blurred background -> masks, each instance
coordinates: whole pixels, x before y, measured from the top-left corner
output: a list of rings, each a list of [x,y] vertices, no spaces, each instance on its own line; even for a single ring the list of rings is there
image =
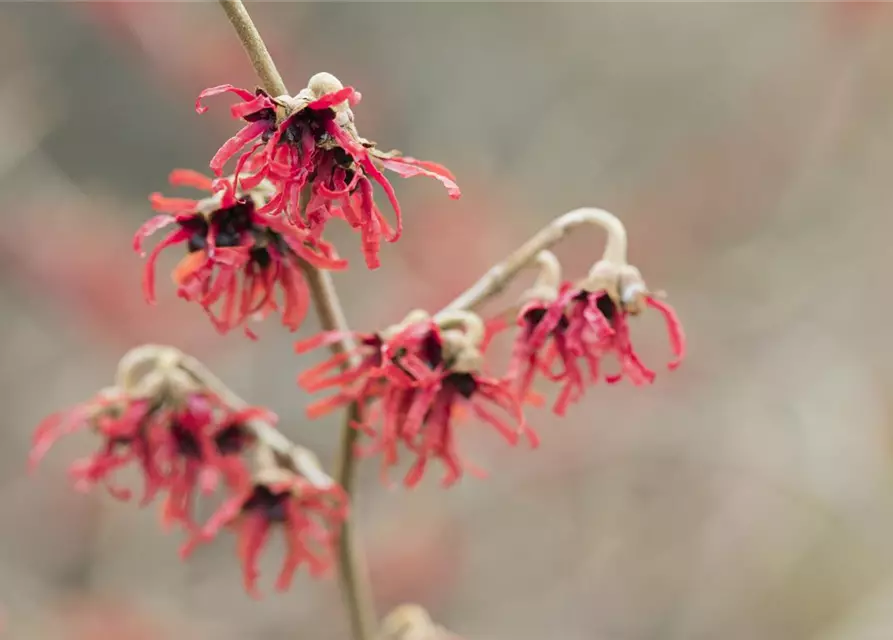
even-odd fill
[[[690,334],[690,357],[673,376],[661,367],[669,353],[659,317],[644,317],[633,327],[644,358],[662,372],[651,389],[597,387],[562,421],[543,410],[530,415],[544,440],[540,450],[510,449],[484,428],[462,432],[464,455],[491,473],[444,492],[435,469],[417,491],[384,490],[374,461],[364,463],[356,508],[381,612],[407,600],[423,604],[438,621],[471,640],[889,640],[893,635],[893,357],[890,238],[893,224],[893,6],[863,2],[732,4],[380,4],[248,4],[290,88],[297,91],[312,73],[326,69],[363,92],[356,121],[363,136],[451,167],[464,190],[462,201],[450,202],[436,183],[421,179],[396,183],[408,220],[403,241],[383,248],[380,271],[363,270],[356,236],[337,228],[334,239],[356,266],[336,276],[352,325],[373,330],[415,308],[441,305],[549,219],[577,206],[597,205],[618,213],[630,228],[632,258],[654,288],[667,289]],[[335,582],[300,576],[291,592],[251,601],[243,591],[232,538],[224,536],[185,564],[178,559],[179,534],[160,532],[158,512],[71,491],[65,468],[91,445],[88,436],[61,443],[33,477],[24,472],[31,431],[44,415],[86,398],[110,381],[116,361],[127,348],[148,340],[172,343],[206,360],[244,397],[278,411],[283,429],[331,462],[337,445],[337,420],[307,423],[294,378],[311,360],[292,355],[293,335],[268,320],[258,342],[216,334],[198,307],[181,302],[163,274],[159,305],[146,307],[138,285],[143,262],[129,249],[132,233],[150,213],[146,195],[164,188],[171,167],[202,168],[234,126],[223,99],[201,118],[192,105],[202,87],[225,83],[254,87],[252,70],[216,3],[3,3],[0,7],[0,259],[0,400],[5,414],[0,456],[0,634],[19,640],[346,639],[347,629]],[[581,273],[600,253],[602,238],[584,231],[558,249],[570,277]]]

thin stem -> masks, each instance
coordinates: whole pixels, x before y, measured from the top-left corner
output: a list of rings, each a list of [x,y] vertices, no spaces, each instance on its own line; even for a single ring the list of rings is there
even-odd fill
[[[194,357],[180,352],[178,365],[202,385],[234,409],[244,409],[248,407],[248,403],[232,390],[204,364]],[[275,452],[287,457],[294,445],[283,433],[264,421],[260,420],[251,420],[248,425],[258,439]]]
[[[534,261],[535,265],[540,267],[540,272],[533,286],[541,288],[559,289],[561,278],[561,265],[555,254],[548,250],[542,250],[536,254]]]
[[[218,0],[236,31],[257,75],[267,93],[273,96],[287,95],[288,91],[256,27],[241,0]]]
[[[349,615],[354,640],[371,640],[377,623],[371,601],[368,574],[364,560],[353,538],[353,519],[344,522],[339,544],[339,578],[342,592]],[[218,0],[237,33],[265,90],[272,96],[288,95],[288,91],[258,31],[241,0]],[[318,318],[323,329],[329,331],[348,332],[347,323],[333,282],[329,274],[302,263]],[[354,404],[348,410],[343,425],[335,477],[349,497],[353,497],[355,466],[353,454],[358,432],[352,425],[360,409]],[[346,338],[333,344],[331,350],[336,354],[353,351],[353,341]],[[353,356],[344,363],[344,369],[358,365],[358,356]]]
[[[494,266],[480,279],[445,307],[443,311],[464,310],[472,310],[500,292],[524,269],[533,264],[540,252],[554,246],[576,228],[582,225],[594,225],[602,228],[608,233],[602,260],[618,265],[626,265],[627,238],[624,226],[616,216],[604,210],[593,208],[580,208],[567,213],[557,218],[508,256],[505,260]]]

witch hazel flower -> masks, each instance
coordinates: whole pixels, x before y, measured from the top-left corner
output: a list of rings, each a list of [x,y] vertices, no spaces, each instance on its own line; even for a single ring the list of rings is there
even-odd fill
[[[235,531],[238,539],[237,548],[242,567],[245,590],[253,597],[259,597],[257,582],[259,575],[257,565],[259,557],[274,530],[281,531],[286,543],[286,551],[275,586],[279,592],[290,588],[296,569],[305,564],[313,577],[325,575],[333,565],[335,552],[342,526],[348,515],[347,494],[323,472],[316,457],[307,450],[296,447],[287,461],[265,448],[258,449],[258,469],[256,475],[236,489],[195,535],[184,551],[187,555],[198,545],[212,540],[225,528]]]
[[[347,338],[356,345],[352,350],[335,354],[322,362],[302,372],[298,378],[298,384],[308,392],[313,393],[331,389],[340,389],[335,394],[310,404],[306,410],[308,418],[314,419],[355,402],[365,403],[379,396],[387,384],[414,386],[418,381],[432,375],[429,365],[405,346],[412,344],[428,331],[437,329],[427,312],[417,310],[412,312],[399,324],[377,333],[346,332],[334,331],[324,332],[295,344],[296,353],[301,354],[323,347],[328,347]],[[359,356],[358,364],[347,367],[348,363]]]
[[[603,378],[610,385],[627,378],[635,385],[651,384],[657,373],[642,362],[632,343],[628,320],[649,308],[659,311],[665,320],[674,357],[667,365],[672,370],[679,366],[685,355],[685,336],[680,322],[673,308],[648,289],[638,269],[626,263],[626,236],[622,224],[612,214],[590,208],[588,221],[606,227],[609,236],[603,259],[594,265],[585,279],[575,284],[560,281],[560,266],[550,252],[541,252],[537,259],[543,268],[536,284],[525,296],[527,302],[521,307],[517,320],[520,329],[513,347],[509,376],[516,381],[516,391],[522,396],[528,392],[537,373],[563,385],[552,410],[562,416],[569,405],[582,397],[587,383],[594,383]],[[620,373],[603,375],[602,360],[610,355],[620,366]]]
[[[132,494],[130,490],[118,486],[114,480],[115,471],[134,462],[140,466],[145,482],[143,502],[151,501],[163,484],[163,477],[154,462],[150,442],[142,435],[150,417],[151,401],[146,398],[132,396],[117,388],[102,389],[95,397],[68,409],[52,414],[40,423],[34,433],[28,465],[34,469],[59,438],[84,430],[92,430],[100,437],[101,443],[98,450],[90,456],[74,463],[70,469],[70,475],[76,488],[81,491],[87,491],[97,484],[105,485],[111,495],[122,500],[128,500]]]
[[[203,199],[171,198],[155,193],[150,198],[152,207],[160,213],[143,224],[134,236],[134,250],[145,256],[143,244],[147,237],[164,228],[176,225],[150,252],[146,261],[143,280],[144,296],[149,303],[155,303],[155,269],[157,260],[163,250],[174,245],[185,245],[187,252],[171,274],[180,298],[201,304],[219,333],[225,333],[239,326],[253,339],[257,337],[247,324],[249,320],[259,320],[276,311],[281,314],[281,323],[293,332],[304,320],[310,304],[309,288],[302,272],[302,261],[319,269],[338,270],[346,268],[347,262],[339,258],[332,247],[306,230],[298,229],[279,220],[262,216],[259,212],[272,194],[272,186],[263,180],[247,191],[236,191],[232,179],[212,179],[193,171],[178,168],[170,174],[170,183],[174,186],[188,186],[212,192]]]
[[[162,523],[167,526],[178,523],[193,531],[198,526],[191,515],[197,495],[208,495],[217,490],[221,477],[229,488],[238,486],[248,476],[242,456],[255,445],[255,437],[247,426],[250,421],[261,420],[269,424],[276,424],[276,415],[260,406],[236,410],[226,406],[213,393],[190,397],[189,412],[174,413],[159,449],[159,457],[166,469],[167,489],[162,511]]]
[[[465,468],[458,454],[455,431],[462,416],[470,414],[492,426],[510,445],[516,445],[523,434],[534,448],[539,443],[536,434],[527,424],[508,380],[490,377],[483,372],[483,354],[480,349],[484,332],[483,322],[473,313],[453,312],[433,318],[419,319],[419,315],[410,316],[410,320],[378,335],[360,335],[360,350],[364,355],[359,364],[341,373],[325,375],[341,363],[342,356],[336,356],[301,377],[300,381],[306,389],[340,388],[335,395],[309,408],[310,414],[316,416],[353,402],[358,402],[358,418],[354,426],[373,438],[371,446],[357,451],[361,455],[381,454],[383,475],[398,463],[400,448],[410,451],[416,460],[404,478],[405,486],[412,487],[421,481],[431,459],[439,459],[446,468],[442,483],[447,487],[460,479]],[[327,335],[298,345],[299,351],[322,345],[335,336]]]
[[[133,465],[140,470],[144,485],[142,504],[149,504],[162,490],[167,492],[162,515],[166,524],[180,523],[190,529],[196,527],[190,511],[195,494],[212,492],[222,477],[228,486],[238,485],[247,474],[239,457],[253,440],[244,424],[260,416],[271,419],[270,413],[258,408],[232,409],[212,392],[202,388],[176,367],[174,352],[149,345],[132,350],[121,361],[115,385],[102,391],[95,397],[68,410],[53,414],[41,423],[35,432],[29,462],[35,467],[59,438],[83,430],[92,430],[100,439],[99,448],[94,454],[73,464],[70,473],[77,489],[88,490],[99,483],[105,485],[114,497],[124,500],[131,498],[131,490],[118,486],[115,480],[116,471]]]
[[[275,185],[275,194],[259,212],[264,215],[283,215],[299,228],[310,229],[318,238],[330,218],[341,218],[361,234],[363,251],[368,268],[380,267],[379,250],[381,241],[394,242],[401,236],[403,226],[401,209],[392,185],[384,174],[385,169],[406,178],[420,175],[435,178],[445,186],[451,198],[459,198],[461,193],[452,174],[442,165],[403,156],[398,151],[383,152],[357,132],[352,109],[360,100],[361,94],[352,87],[346,87],[334,76],[325,72],[316,74],[296,96],[270,96],[261,89],[252,92],[229,85],[213,87],[201,92],[195,110],[202,114],[208,109],[201,103],[204,98],[225,93],[234,93],[242,101],[231,107],[232,117],[246,121],[246,125],[220,148],[211,161],[210,167],[219,177],[228,162],[237,156],[235,175],[241,188],[250,189],[264,179]],[[396,222],[391,226],[374,201],[373,181],[381,186],[394,212]]]

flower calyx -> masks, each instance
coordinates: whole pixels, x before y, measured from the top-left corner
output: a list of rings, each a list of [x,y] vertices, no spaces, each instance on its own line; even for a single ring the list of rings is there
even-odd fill
[[[131,398],[146,398],[160,403],[173,404],[185,399],[189,394],[201,390],[201,385],[180,366],[182,352],[172,347],[148,344],[131,350],[120,361],[116,372],[114,389]]]
[[[485,325],[481,318],[472,312],[462,311],[451,311],[434,318],[441,335],[443,354],[443,361],[449,370],[456,373],[474,373],[481,370],[484,358],[480,348],[485,335]]]
[[[255,453],[256,472],[254,476],[256,484],[269,485],[286,482],[296,477],[304,478],[313,487],[320,490],[330,489],[336,486],[335,481],[325,472],[319,459],[311,450],[290,442],[285,446],[272,447],[261,432],[258,436],[258,446]]]
[[[345,88],[342,82],[333,74],[326,72],[320,72],[315,74],[310,78],[306,87],[293,96],[287,95],[277,96],[271,100],[281,108],[281,113],[277,114],[277,125],[281,123],[313,104],[318,107],[326,106],[334,112],[336,123],[350,132],[355,138],[360,139],[354,124],[354,115],[351,107],[359,102],[361,94],[350,87]],[[339,145],[330,138],[319,146],[330,149]],[[322,105],[318,102],[326,97],[326,104]]]
[[[646,297],[656,295],[650,292],[638,268],[627,264],[620,264],[606,260],[599,260],[590,270],[588,274],[579,284],[579,289],[593,293],[603,290],[616,307],[634,316],[639,315],[646,307]]]

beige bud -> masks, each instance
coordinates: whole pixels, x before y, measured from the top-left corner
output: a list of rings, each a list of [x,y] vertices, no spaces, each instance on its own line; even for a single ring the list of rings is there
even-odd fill
[[[311,77],[308,82],[307,87],[313,95],[317,98],[327,94],[341,90],[345,87],[338,78],[331,74],[326,72],[319,72]]]

